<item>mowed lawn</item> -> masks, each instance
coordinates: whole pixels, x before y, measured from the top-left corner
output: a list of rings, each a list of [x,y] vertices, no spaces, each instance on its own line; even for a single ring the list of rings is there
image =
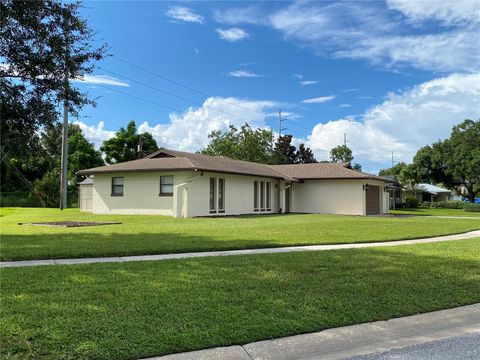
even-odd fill
[[[417,208],[413,209],[400,209],[391,211],[391,213],[396,214],[414,215],[431,216],[446,216],[471,217],[475,217],[480,219],[480,212],[467,212],[462,209],[455,209],[433,208]]]
[[[114,264],[99,264],[1,269],[0,324],[3,358],[60,359],[131,359],[218,346],[247,343],[252,341],[309,332],[346,325],[386,319],[480,302],[480,238],[467,240],[382,248],[293,253]]]
[[[386,241],[425,237],[465,232],[480,229],[480,219],[444,219],[428,217],[409,217],[395,218],[302,214],[213,218],[176,219],[168,217],[150,216],[93,215],[88,213],[82,213],[75,209],[61,211],[56,209],[6,208],[0,210],[1,239],[0,244],[0,261],[31,259],[72,258],[170,253],[196,251],[239,249],[314,244],[325,244]],[[56,221],[60,220],[95,221],[119,221],[123,224],[91,227],[68,228],[29,226],[20,226],[18,222]]]

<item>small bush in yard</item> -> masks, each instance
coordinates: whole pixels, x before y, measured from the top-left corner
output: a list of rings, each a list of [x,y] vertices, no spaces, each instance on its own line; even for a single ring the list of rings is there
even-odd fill
[[[464,204],[462,201],[456,200],[454,201],[444,201],[432,202],[429,207],[434,208],[439,208],[458,209],[462,209]]]
[[[418,199],[414,196],[407,196],[405,200],[405,206],[408,208],[417,208],[419,207],[419,203]]]
[[[468,203],[464,203],[463,206],[464,211],[467,212],[480,212],[480,204]]]

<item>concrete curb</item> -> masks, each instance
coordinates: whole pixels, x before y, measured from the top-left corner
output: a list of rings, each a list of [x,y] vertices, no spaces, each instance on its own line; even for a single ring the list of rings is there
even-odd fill
[[[455,336],[476,333],[480,333],[480,303],[456,308],[388,320],[342,327],[319,332],[256,342],[241,346],[223,347],[151,358],[146,360],[192,360],[196,359],[209,360],[225,359],[234,360],[249,360],[326,359],[343,359],[367,354],[378,353],[439,340]]]
[[[155,255],[128,256],[122,257],[109,257],[89,258],[67,259],[33,260],[28,260],[5,262],[0,262],[0,268],[37,266],[54,265],[69,265],[99,263],[117,263],[137,261],[159,261],[177,259],[196,258],[222,256],[228,256],[260,254],[314,251],[320,251],[378,247],[408,245],[448,241],[463,240],[476,237],[480,237],[480,229],[466,233],[428,238],[382,242],[343,244],[331,245],[319,245],[297,246],[238,250],[222,251],[214,251],[182,253]]]

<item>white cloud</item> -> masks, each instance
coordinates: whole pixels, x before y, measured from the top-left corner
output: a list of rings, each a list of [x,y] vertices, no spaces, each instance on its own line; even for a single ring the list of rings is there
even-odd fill
[[[368,99],[372,99],[374,97],[370,96],[358,96],[357,99],[364,100]]]
[[[264,75],[257,74],[249,70],[234,70],[236,71],[231,71],[227,73],[227,76],[231,77],[246,78],[253,78],[264,77]]]
[[[449,72],[474,72],[480,70],[480,1],[409,1],[391,0],[388,4],[377,2],[358,3],[352,2],[310,2],[300,1],[270,12],[258,7],[249,7],[242,9],[232,9],[222,12],[217,12],[217,20],[225,23],[236,24],[252,23],[271,27],[281,32],[286,40],[292,42],[297,46],[310,48],[316,55],[365,60],[374,65],[379,65],[387,68],[410,67],[426,70]],[[438,26],[431,26],[431,20],[436,20]]]
[[[168,9],[165,14],[166,15],[171,18],[177,21],[189,22],[202,24],[204,22],[204,18],[202,15],[195,13],[193,9],[187,7],[179,6],[175,6]]]
[[[342,104],[337,107],[341,108],[347,108],[351,107],[351,104]]]
[[[292,76],[291,74],[292,78],[299,80],[303,79],[303,75],[301,74],[292,74]]]
[[[105,75],[85,75],[84,77],[72,80],[72,81],[76,82],[92,84],[100,84],[116,86],[129,87],[130,85],[129,83],[113,77]]]
[[[418,148],[449,136],[452,127],[467,118],[478,119],[480,115],[480,73],[474,74],[453,74],[445,77],[434,79],[416,86],[407,91],[389,94],[384,102],[368,110],[363,116],[361,121],[350,117],[331,121],[324,124],[317,124],[309,135],[307,143],[315,152],[319,159],[326,159],[331,148],[343,143],[343,135],[346,131],[349,141],[348,145],[353,149],[356,162],[360,162],[366,169],[375,170],[389,166],[393,150],[398,161],[411,161]]]
[[[314,98],[306,99],[301,102],[307,104],[316,103],[325,103],[333,100],[337,96],[333,95],[329,95],[331,96],[325,96]]]
[[[229,125],[242,126],[246,122],[253,127],[258,128],[266,127],[265,119],[270,111],[281,104],[271,101],[244,100],[232,97],[228,98],[223,98],[209,97],[200,108],[190,108],[182,114],[170,113],[170,122],[166,124],[151,125],[147,122],[142,123],[139,127],[138,132],[148,131],[153,135],[159,146],[186,151],[196,151],[207,145],[209,140],[208,135],[211,131],[218,130],[227,130]]]
[[[111,138],[115,135],[115,131],[104,130],[104,122],[100,121],[97,125],[86,125],[84,122],[76,121],[72,123],[78,125],[81,129],[86,139],[90,142],[94,144],[97,149],[104,143],[102,142]]]
[[[300,81],[299,83],[301,86],[305,86],[317,84],[320,82],[316,80],[303,80],[305,81]]]
[[[350,89],[346,89],[342,91],[345,92],[347,93],[350,92],[356,92],[359,90],[356,88],[352,88]]]
[[[412,21],[418,23],[429,19],[436,20],[446,25],[462,24],[466,22],[480,22],[480,2],[475,0],[435,1],[422,1],[400,0],[387,0],[387,6],[391,9],[396,10],[401,12]]]
[[[248,33],[242,29],[233,27],[235,28],[223,29],[215,29],[218,34],[220,39],[222,39],[230,42],[234,42],[239,41],[245,39],[249,37]]]

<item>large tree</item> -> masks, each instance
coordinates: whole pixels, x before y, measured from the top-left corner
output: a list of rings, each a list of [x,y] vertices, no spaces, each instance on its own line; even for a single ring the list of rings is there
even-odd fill
[[[1,0],[0,5],[0,55],[3,64],[0,68],[0,89],[1,97],[0,110],[1,132],[2,186],[9,186],[10,178],[6,178],[7,169],[19,172],[17,182],[21,180],[32,181],[30,172],[25,172],[14,164],[22,162],[39,151],[39,133],[42,128],[56,123],[59,117],[59,106],[66,97],[70,113],[76,114],[84,105],[94,103],[88,96],[65,79],[80,79],[94,70],[94,62],[103,58],[107,46],[94,46],[93,32],[88,26],[86,20],[82,18],[79,11],[81,6],[80,2],[65,3],[59,0],[18,1],[10,0]]]
[[[61,153],[61,138],[62,126],[59,124],[46,127],[41,135],[42,152],[35,158],[42,161],[47,164],[46,169],[40,178],[34,181],[33,191],[36,196],[39,197],[44,206],[56,206],[59,201],[60,184],[58,180],[60,175],[61,167],[60,155]],[[69,129],[68,164],[67,174],[69,197],[70,201],[75,201],[77,197],[77,182],[83,179],[76,174],[79,170],[104,165],[104,162],[99,151],[95,150],[94,146],[84,136],[79,126],[74,124],[69,124]]]
[[[292,164],[296,163],[297,159],[297,152],[296,148],[292,143],[292,135],[283,135],[278,138],[275,144],[274,153],[275,164]]]
[[[416,172],[418,181],[428,181],[440,183],[449,188],[458,192],[462,192],[469,200],[473,202],[475,198],[480,192],[480,120],[475,121],[467,119],[457,126],[453,127],[450,138],[422,148],[417,153],[414,158],[414,165]]]
[[[301,143],[298,148],[297,152],[296,153],[296,163],[302,163],[300,164],[309,163],[317,163],[317,160],[316,160],[312,150],[308,147],[307,147],[302,143]]]
[[[231,124],[227,131],[212,131],[209,135],[210,143],[199,153],[214,156],[225,156],[233,159],[263,163],[272,163],[272,152],[273,134],[271,130],[265,129],[252,129],[247,123],[238,129]]]
[[[136,127],[135,121],[131,120],[128,124],[126,129],[122,127],[118,130],[114,137],[105,141],[100,149],[105,153],[105,161],[110,164],[134,160],[143,157],[143,156],[159,149],[158,148],[157,143],[150,133],[146,132],[139,134]]]
[[[339,145],[339,146],[332,148],[330,152],[330,157],[332,162],[337,162],[350,163],[353,159],[352,150],[345,145]]]

